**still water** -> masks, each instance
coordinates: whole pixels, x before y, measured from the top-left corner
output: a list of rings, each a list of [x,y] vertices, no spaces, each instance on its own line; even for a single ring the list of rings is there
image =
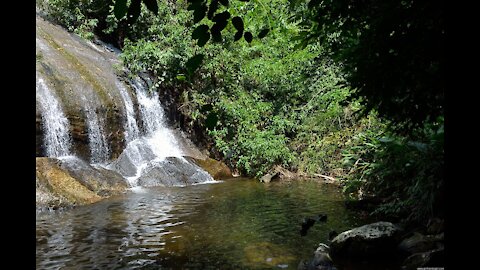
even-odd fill
[[[327,243],[328,233],[332,230],[339,232],[367,223],[345,208],[341,191],[333,186],[311,181],[299,181],[263,184],[253,180],[235,179],[213,184],[207,184],[184,187],[161,187],[137,190],[118,197],[108,199],[92,205],[54,212],[38,212],[36,216],[36,269],[296,269],[301,259],[309,259],[320,242]],[[316,222],[305,237],[300,235],[301,222],[304,217],[314,217],[321,213],[329,215],[326,223]]]

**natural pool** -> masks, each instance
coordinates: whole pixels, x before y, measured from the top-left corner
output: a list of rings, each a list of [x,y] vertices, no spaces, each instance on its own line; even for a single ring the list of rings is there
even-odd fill
[[[320,242],[327,243],[328,233],[332,230],[339,232],[367,223],[353,212],[344,208],[344,196],[337,187],[312,181],[296,181],[264,184],[248,179],[235,179],[213,184],[207,184],[184,187],[163,187],[142,189],[92,205],[54,212],[38,212],[36,218],[36,269],[296,269],[301,259],[309,259]],[[300,235],[302,218],[315,216],[321,213],[329,215],[326,223],[316,222],[305,237]]]

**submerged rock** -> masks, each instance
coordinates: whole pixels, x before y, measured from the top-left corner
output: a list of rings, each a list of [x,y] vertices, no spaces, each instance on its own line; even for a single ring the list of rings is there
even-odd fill
[[[106,170],[94,168],[82,160],[75,158],[65,160],[61,160],[56,158],[43,158],[36,158],[36,205],[38,209],[49,208],[57,208],[95,203],[106,197],[124,192],[127,187],[126,182],[120,177],[113,172]]]
[[[138,185],[146,187],[157,186],[162,186],[189,185],[213,180],[213,178],[205,171],[197,165],[184,159],[176,157],[168,157],[161,161],[153,161],[148,164],[146,168],[143,169],[141,175],[138,179]]]
[[[394,255],[398,241],[399,234],[401,230],[396,226],[389,222],[377,222],[352,229],[341,233],[332,240],[331,247],[331,254],[334,259],[338,258],[341,259],[348,258],[349,260],[366,259],[382,260]]]
[[[334,265],[329,253],[330,253],[330,247],[325,244],[321,243],[320,242],[319,246],[314,253],[314,257],[312,260],[308,261],[301,261],[297,269],[300,270],[337,270],[337,269]]]
[[[280,246],[274,244],[269,242],[260,242],[258,243],[254,243],[244,248],[244,252],[245,256],[244,261],[245,265],[249,268],[266,268],[270,269],[275,268],[282,268],[289,267],[287,266],[295,260],[295,256]]]

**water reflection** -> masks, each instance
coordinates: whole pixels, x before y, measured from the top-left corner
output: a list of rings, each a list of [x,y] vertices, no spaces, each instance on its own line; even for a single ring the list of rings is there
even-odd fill
[[[295,269],[301,259],[310,257],[319,242],[326,242],[331,230],[341,231],[363,223],[344,208],[342,196],[337,188],[312,182],[263,185],[255,181],[233,180],[217,184],[147,189],[143,192],[131,193],[92,205],[55,213],[42,212],[37,214],[37,269],[266,269]],[[304,217],[317,215],[322,212],[328,215],[328,222],[315,224],[304,237],[300,236],[300,222]]]

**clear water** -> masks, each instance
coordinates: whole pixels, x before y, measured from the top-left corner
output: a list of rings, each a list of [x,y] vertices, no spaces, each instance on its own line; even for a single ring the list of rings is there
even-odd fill
[[[319,242],[327,243],[328,234],[332,229],[338,232],[367,223],[344,207],[343,196],[338,188],[320,183],[307,181],[263,184],[253,180],[235,179],[218,183],[181,187],[136,188],[134,192],[100,202],[96,204],[58,212],[38,212],[36,218],[36,269],[296,269],[301,259],[311,258]],[[301,218],[316,216],[320,213],[328,214],[327,223],[315,223],[306,236],[300,236]]]
[[[71,140],[69,132],[69,122],[65,115],[56,95],[50,89],[42,78],[37,78],[36,85],[36,98],[40,105],[42,114],[41,114],[44,132],[44,144],[47,156],[52,157],[70,156]]]

